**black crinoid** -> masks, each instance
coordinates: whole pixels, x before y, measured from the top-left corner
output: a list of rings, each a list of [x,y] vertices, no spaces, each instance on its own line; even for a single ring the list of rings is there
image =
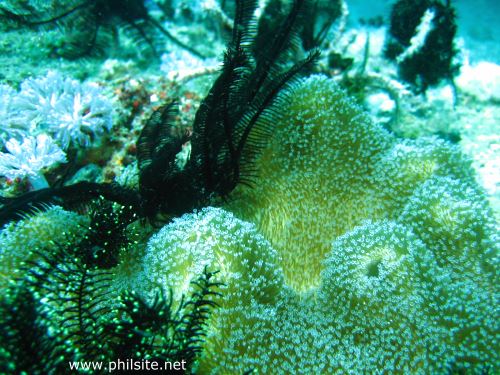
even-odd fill
[[[104,373],[104,367],[116,360],[148,360],[163,364],[177,362],[182,364],[185,371],[189,371],[200,349],[204,334],[204,326],[211,310],[215,306],[214,297],[220,296],[217,289],[221,284],[213,280],[217,272],[210,272],[205,268],[201,275],[193,281],[193,292],[185,297],[174,307],[171,297],[160,287],[149,301],[134,291],[119,292],[111,287],[113,274],[97,268],[86,262],[80,247],[86,245],[69,240],[63,244],[54,243],[50,248],[36,250],[37,259],[27,263],[25,271],[25,277],[2,292],[0,296],[0,373],[11,374],[68,374],[74,364],[103,363],[103,369],[90,373]]]
[[[159,32],[175,44],[199,57],[203,57],[199,52],[178,39],[166,29],[153,17],[149,13],[144,0],[53,0],[41,2],[36,0],[19,2],[12,6],[8,3],[0,6],[0,19],[19,26],[38,27],[56,27],[63,30],[64,40],[65,45],[57,47],[56,54],[69,58],[74,58],[87,55],[93,52],[101,46],[98,36],[101,29],[111,30],[116,34],[116,26],[122,24],[135,30],[139,36],[150,46],[152,51],[156,54],[154,32]]]
[[[273,34],[274,38],[252,55],[255,28],[254,13],[257,1],[237,1],[236,13],[232,39],[225,53],[222,71],[197,111],[191,136],[176,136],[171,125],[175,104],[171,103],[158,110],[143,130],[138,142],[138,157],[140,172],[141,195],[146,198],[145,214],[149,215],[159,207],[166,213],[179,214],[211,203],[218,198],[227,196],[238,183],[251,183],[254,172],[252,162],[271,133],[277,115],[275,108],[281,104],[279,92],[291,85],[300,72],[313,63],[319,53],[313,51],[303,60],[284,70],[283,66],[287,51],[299,40],[297,34],[305,1],[295,1],[289,14]],[[191,154],[185,165],[180,168],[175,156],[181,151],[181,145],[188,140],[191,144]]]
[[[154,219],[159,215],[168,217],[182,214],[210,204],[215,204],[226,197],[240,183],[250,184],[257,171],[253,170],[253,161],[268,139],[279,114],[277,110],[287,95],[278,95],[292,85],[302,71],[310,68],[318,56],[318,51],[312,51],[303,60],[287,65],[286,59],[290,50],[300,42],[299,33],[302,23],[306,21],[302,16],[308,4],[305,0],[294,1],[289,13],[277,27],[269,33],[269,42],[256,51],[253,47],[255,40],[263,40],[256,32],[256,22],[254,16],[257,0],[237,0],[232,38],[227,48],[221,72],[196,113],[192,134],[179,133],[172,122],[176,112],[175,102],[168,103],[156,110],[144,127],[137,142],[139,173],[139,191],[132,190],[113,184],[102,184],[87,182],[56,188],[50,188],[31,192],[17,198],[1,198],[0,224],[19,217],[21,213],[48,202],[70,207],[72,203],[84,201],[101,196],[105,199],[129,207],[140,217]],[[187,159],[179,160],[179,154],[186,141],[191,144],[191,152]]]

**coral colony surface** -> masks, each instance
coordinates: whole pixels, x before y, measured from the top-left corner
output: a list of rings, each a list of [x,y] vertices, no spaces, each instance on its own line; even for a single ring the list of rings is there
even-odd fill
[[[394,0],[380,3],[360,0],[47,0],[4,0],[0,7],[0,374],[133,373],[260,374],[500,374],[500,303],[499,272],[500,224],[500,27],[491,16],[500,12],[497,2],[460,0]]]

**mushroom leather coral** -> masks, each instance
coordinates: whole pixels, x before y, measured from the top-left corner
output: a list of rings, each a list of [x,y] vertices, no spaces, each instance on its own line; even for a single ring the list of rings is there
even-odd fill
[[[85,233],[82,228],[88,227],[89,223],[84,216],[65,210],[59,206],[51,206],[45,211],[35,211],[18,222],[12,222],[1,228],[0,235],[0,288],[6,288],[9,283],[16,279],[21,279],[26,274],[26,269],[23,269],[23,264],[36,260],[37,256],[32,251],[46,248],[55,243],[65,243],[71,240],[78,241],[82,239]]]
[[[272,139],[257,161],[258,176],[251,187],[238,185],[223,208],[209,208],[178,218],[160,230],[150,241],[135,281],[147,290],[159,283],[172,290],[177,302],[189,287],[188,281],[204,267],[221,270],[220,276],[226,283],[218,308],[211,317],[203,352],[198,361],[199,373],[240,373],[254,369],[259,373],[447,373],[452,370],[473,373],[499,369],[498,346],[498,234],[483,193],[476,184],[468,162],[455,147],[437,139],[401,140],[374,124],[328,78],[313,76],[299,82],[286,98]]]

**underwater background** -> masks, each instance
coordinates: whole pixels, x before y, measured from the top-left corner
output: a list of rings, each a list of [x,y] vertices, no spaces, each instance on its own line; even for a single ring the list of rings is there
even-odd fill
[[[0,7],[0,373],[58,374],[150,371],[209,374],[362,374],[497,374],[500,370],[499,347],[500,87],[500,3],[494,1],[438,0],[202,0],[2,0]]]

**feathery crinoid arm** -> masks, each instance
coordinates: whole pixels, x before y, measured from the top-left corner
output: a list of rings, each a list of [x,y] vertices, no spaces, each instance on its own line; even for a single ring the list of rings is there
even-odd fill
[[[139,171],[139,186],[142,203],[142,214],[148,217],[154,217],[160,210],[171,214],[182,213],[196,205],[197,196],[194,182],[186,180],[186,174],[177,161],[177,156],[182,150],[183,145],[189,140],[189,134],[177,128],[175,124],[175,117],[177,113],[177,102],[171,101],[158,109],[153,113],[142,130],[137,142],[137,155]]]
[[[239,170],[239,161],[236,154],[237,142],[235,138],[235,124],[244,112],[247,104],[245,88],[248,84],[253,65],[253,60],[248,47],[252,40],[252,31],[255,25],[254,14],[257,4],[256,0],[246,1],[236,1],[236,12],[234,22],[232,39],[224,55],[224,60],[220,75],[217,79],[206,97],[202,102],[195,118],[193,130],[191,168],[196,180],[202,181],[202,185],[208,195],[215,193],[223,195],[232,190],[238,178]]]
[[[171,101],[154,111],[143,128],[137,142],[137,157],[140,174],[140,186],[141,192],[145,192],[149,190],[154,190],[171,178],[175,171],[175,155],[181,150],[182,140],[174,136],[174,126],[173,121],[176,114],[176,105],[175,101]]]
[[[277,115],[273,107],[281,105],[280,93],[293,84],[295,77],[316,60],[318,54],[315,50],[304,59],[291,66],[284,67],[286,54],[296,44],[298,24],[303,21],[301,13],[306,5],[305,0],[296,0],[289,14],[271,35],[275,36],[269,42],[269,46],[254,54],[253,44],[256,38],[256,23],[254,15],[257,3],[255,0],[238,0],[236,4],[236,12],[232,39],[225,54],[221,73],[207,96],[203,101],[196,115],[192,143],[191,171],[197,175],[195,179],[202,182],[205,196],[208,199],[214,195],[223,197],[230,193],[238,183],[250,183],[256,172],[251,166],[272,132],[272,127]]]

